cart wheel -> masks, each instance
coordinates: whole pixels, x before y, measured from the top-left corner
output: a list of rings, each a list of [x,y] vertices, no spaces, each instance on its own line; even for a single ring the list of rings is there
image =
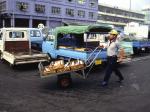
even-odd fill
[[[72,85],[72,81],[71,76],[70,74],[65,74],[61,75],[58,75],[58,78],[57,83],[59,87],[63,88],[67,88],[71,86]]]
[[[12,69],[16,69],[17,66],[13,64],[9,64]]]

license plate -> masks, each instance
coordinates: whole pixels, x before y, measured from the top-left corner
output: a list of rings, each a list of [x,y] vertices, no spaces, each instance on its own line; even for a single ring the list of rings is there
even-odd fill
[[[102,62],[101,60],[95,60],[95,65],[99,65],[103,63]]]

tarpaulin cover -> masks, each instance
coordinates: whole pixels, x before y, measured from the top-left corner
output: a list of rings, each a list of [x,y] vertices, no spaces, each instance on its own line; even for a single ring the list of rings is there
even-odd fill
[[[110,26],[106,25],[88,25],[86,26],[67,26],[57,27],[55,30],[55,36],[57,37],[58,34],[83,34],[84,33],[93,31],[94,32],[101,32],[99,31],[104,32],[104,31],[107,32],[105,31],[109,32],[112,28]]]

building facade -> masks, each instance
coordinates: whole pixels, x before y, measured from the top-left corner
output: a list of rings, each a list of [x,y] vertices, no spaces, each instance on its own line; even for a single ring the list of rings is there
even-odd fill
[[[144,21],[145,15],[142,13],[137,12],[124,9],[123,9],[116,7],[111,6],[104,4],[99,4],[98,9],[98,18],[97,22],[100,23],[107,23],[113,25],[117,27],[124,27],[127,23],[132,22],[144,23]]]
[[[1,0],[0,3],[0,9],[1,27],[37,27],[39,23],[43,23],[45,26],[53,28],[59,26],[63,25],[65,23],[96,23],[97,19],[98,5],[98,0]]]
[[[142,10],[144,12],[145,16],[145,23],[150,25],[150,6],[146,7],[146,8]]]

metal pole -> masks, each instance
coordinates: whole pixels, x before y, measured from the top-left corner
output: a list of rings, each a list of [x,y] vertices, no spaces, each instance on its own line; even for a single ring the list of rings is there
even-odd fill
[[[131,0],[130,1],[130,5],[129,9],[131,12]]]
[[[13,28],[15,23],[13,22],[15,21],[14,18],[14,8],[15,2],[13,0],[13,5],[12,3],[13,7],[12,12],[13,10],[12,15],[12,26]]]
[[[5,19],[3,17],[2,22],[2,27],[5,27]]]

